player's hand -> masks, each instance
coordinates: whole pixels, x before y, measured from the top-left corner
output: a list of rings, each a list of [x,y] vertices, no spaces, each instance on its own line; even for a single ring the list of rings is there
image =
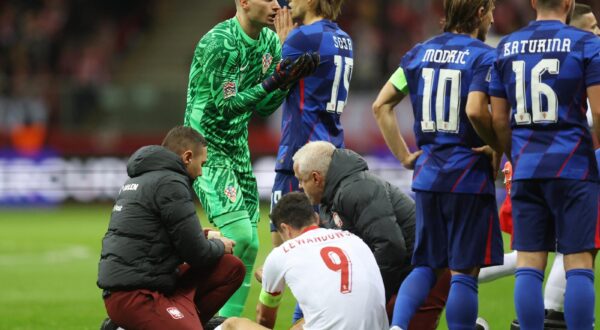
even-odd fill
[[[220,236],[222,237],[217,237],[215,238],[221,241],[222,241],[225,247],[225,254],[233,254],[233,248],[235,245],[235,241],[232,240],[228,238],[224,237]]]
[[[415,164],[418,158],[423,152],[422,150],[419,150],[413,153],[409,153],[401,162],[406,169],[413,170],[415,166]]]
[[[471,149],[476,153],[481,153],[486,155],[490,159],[492,167],[494,179],[495,180],[498,174],[500,165],[501,157],[501,155],[494,150],[494,149],[487,145],[481,147],[473,148]]]
[[[279,10],[275,18],[275,29],[280,41],[282,45],[291,31],[299,25],[297,23],[293,23],[290,11],[290,8],[284,7]]]
[[[273,74],[265,79],[262,83],[263,88],[268,92],[271,92],[275,90],[292,84],[304,77],[313,73],[316,69],[320,62],[320,58],[319,54],[315,52],[305,53],[301,55],[294,61],[289,58],[284,59],[278,63]]]
[[[263,267],[264,266],[259,266],[255,271],[254,275],[256,279],[259,283],[262,283]]]

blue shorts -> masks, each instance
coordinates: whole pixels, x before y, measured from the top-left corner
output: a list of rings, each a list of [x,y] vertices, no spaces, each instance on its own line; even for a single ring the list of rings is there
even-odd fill
[[[512,181],[511,197],[513,212],[513,249],[520,251],[557,251],[564,254],[569,254],[598,249],[600,245],[600,226],[598,213],[599,203],[599,186],[596,182],[561,179],[533,179]]]
[[[468,194],[416,191],[415,195],[416,203],[416,239],[412,262],[416,266],[427,266],[435,269],[448,267],[453,270],[462,270],[479,267],[503,264],[503,245],[495,197],[491,195]]]
[[[295,191],[299,191],[299,184],[297,179],[293,173],[287,172],[276,172],[275,181],[272,190],[271,201],[271,205],[270,210],[272,211],[273,208],[281,198],[284,195],[290,192]],[[270,231],[274,232],[278,231],[270,220]]]

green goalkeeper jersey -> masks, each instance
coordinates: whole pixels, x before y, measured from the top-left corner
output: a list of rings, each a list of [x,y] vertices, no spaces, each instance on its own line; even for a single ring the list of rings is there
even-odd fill
[[[249,168],[250,154],[248,146],[248,122],[254,112],[264,116],[271,114],[281,105],[286,96],[287,92],[279,90],[269,93],[265,91],[261,84],[264,79],[272,74],[281,57],[281,47],[277,34],[268,28],[263,28],[258,39],[252,39],[242,29],[235,17],[217,25],[202,38],[196,47],[190,71],[184,125],[192,127],[204,135],[208,143],[208,158],[205,166],[232,166],[237,169]]]

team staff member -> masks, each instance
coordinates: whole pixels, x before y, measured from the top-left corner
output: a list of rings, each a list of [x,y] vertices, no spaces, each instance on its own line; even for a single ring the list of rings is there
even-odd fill
[[[103,239],[97,284],[103,291],[104,302],[110,319],[116,324],[129,330],[140,329],[200,329],[220,308],[241,284],[245,274],[244,264],[231,254],[235,242],[223,237],[206,240],[194,207],[192,181],[202,175],[202,165],[206,160],[207,151],[206,140],[195,129],[180,126],[172,129],[165,138],[161,146],[146,146],[135,152],[128,162],[127,171],[130,178],[122,187],[113,208],[108,230]]]
[[[412,199],[387,182],[369,172],[366,162],[356,153],[347,149],[337,149],[330,142],[316,141],[305,145],[293,157],[295,174],[302,188],[313,205],[319,205],[321,217],[326,226],[347,230],[362,238],[374,253],[383,279],[388,303],[393,305],[394,295],[407,275],[413,269],[410,263],[415,239],[415,205]],[[410,322],[413,329],[435,329],[441,312],[444,308],[449,287],[449,276],[444,276],[438,282],[424,305]]]

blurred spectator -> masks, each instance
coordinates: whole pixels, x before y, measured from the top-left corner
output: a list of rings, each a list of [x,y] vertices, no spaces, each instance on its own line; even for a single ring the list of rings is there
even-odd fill
[[[80,0],[0,0],[0,147],[8,140],[14,147],[26,145],[27,153],[34,152],[38,145],[42,146],[48,127],[58,121],[58,112],[60,108],[60,89],[66,85],[72,86],[73,103],[78,110],[72,120],[75,125],[85,124],[95,109],[98,101],[98,88],[109,81],[114,63],[135,39],[140,32],[149,27],[152,21],[152,11],[154,0],[106,0],[95,2]]]

